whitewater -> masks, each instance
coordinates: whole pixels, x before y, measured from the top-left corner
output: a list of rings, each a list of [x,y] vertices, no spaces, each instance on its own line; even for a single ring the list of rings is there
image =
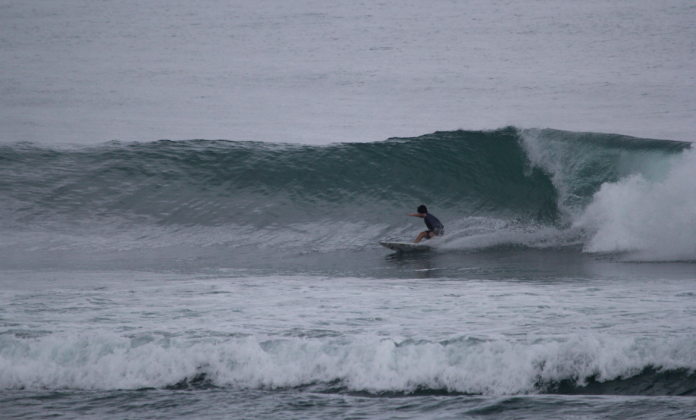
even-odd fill
[[[30,418],[469,419],[498,418],[686,419],[696,413],[696,151],[693,147],[696,8],[688,1],[515,1],[329,3],[311,1],[94,3],[77,0],[30,2],[4,0],[0,2],[0,283],[0,418]],[[405,216],[422,203],[445,224],[446,236],[431,241],[428,252],[396,253],[379,246],[381,240],[412,241],[425,227],[421,219]]]

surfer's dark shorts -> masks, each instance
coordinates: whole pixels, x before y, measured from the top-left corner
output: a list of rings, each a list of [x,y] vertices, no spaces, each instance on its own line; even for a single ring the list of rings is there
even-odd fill
[[[444,228],[439,228],[441,229],[436,229],[425,231],[429,234],[425,235],[424,239],[431,239],[430,233],[433,233],[435,238],[436,237],[443,236],[444,234]]]

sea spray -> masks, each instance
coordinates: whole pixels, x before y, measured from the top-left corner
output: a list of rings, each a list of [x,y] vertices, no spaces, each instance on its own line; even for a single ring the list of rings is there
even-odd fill
[[[604,183],[575,225],[590,232],[591,236],[584,249],[589,252],[633,252],[628,258],[645,261],[686,260],[696,260],[696,181],[696,151],[689,150],[674,159],[669,172],[665,179],[651,180],[639,173],[615,182]]]

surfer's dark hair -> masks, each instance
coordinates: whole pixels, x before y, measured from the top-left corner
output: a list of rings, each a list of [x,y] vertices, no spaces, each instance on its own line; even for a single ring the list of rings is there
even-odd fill
[[[425,214],[427,213],[427,209],[425,205],[421,205],[417,208],[417,212],[420,214]]]

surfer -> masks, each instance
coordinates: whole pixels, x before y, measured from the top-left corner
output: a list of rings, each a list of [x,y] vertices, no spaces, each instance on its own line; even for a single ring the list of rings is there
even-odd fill
[[[444,236],[444,227],[440,221],[433,215],[428,213],[425,205],[420,205],[417,209],[417,213],[411,214],[407,214],[407,216],[418,217],[424,218],[424,221],[428,229],[427,231],[424,231],[419,234],[414,243],[419,243],[423,239],[428,240],[437,236]]]

